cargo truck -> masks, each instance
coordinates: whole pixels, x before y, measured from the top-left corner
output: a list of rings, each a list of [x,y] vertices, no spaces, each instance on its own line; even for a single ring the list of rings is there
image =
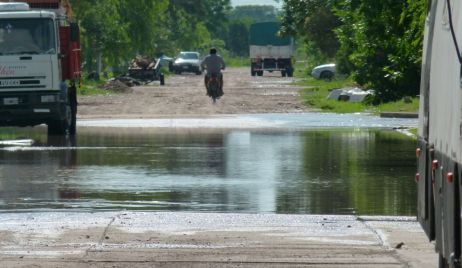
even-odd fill
[[[281,72],[282,77],[287,76],[292,77],[294,70],[293,66],[294,44],[293,38],[289,37],[281,37],[278,35],[280,24],[276,22],[263,22],[250,25],[250,34],[249,38],[251,65],[251,75],[253,76],[257,75],[262,76],[265,71],[271,72],[276,71]]]
[[[416,151],[418,170],[415,177],[418,194],[417,217],[430,241],[435,241],[435,248],[439,255],[439,267],[461,267],[462,234],[461,230],[462,204],[462,109],[462,58],[461,52],[462,38],[462,5],[460,1],[448,0],[433,0],[428,2],[428,11],[425,26],[424,46],[420,94],[419,124],[418,131],[418,147]]]
[[[77,106],[76,87],[80,78],[80,51],[79,28],[76,23],[71,22],[71,9],[67,0],[18,0],[14,2],[0,0],[0,126],[33,126],[46,123],[49,135],[74,135],[76,131],[76,118]]]

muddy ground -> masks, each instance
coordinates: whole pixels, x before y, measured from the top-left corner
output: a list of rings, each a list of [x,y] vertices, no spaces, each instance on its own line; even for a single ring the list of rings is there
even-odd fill
[[[167,76],[165,86],[160,86],[158,81],[154,81],[151,85],[134,87],[133,93],[124,93],[79,97],[78,118],[156,118],[163,117],[226,114],[273,113],[297,113],[310,111],[310,109],[301,103],[300,94],[302,87],[293,85],[294,78],[281,77],[280,72],[265,73],[263,77],[251,77],[249,68],[230,68],[224,71],[224,89],[225,95],[215,104],[206,96],[203,79],[203,75],[189,74]]]

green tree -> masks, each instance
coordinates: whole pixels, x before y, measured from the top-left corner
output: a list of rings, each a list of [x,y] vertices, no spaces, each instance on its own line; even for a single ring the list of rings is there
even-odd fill
[[[340,22],[333,12],[333,7],[337,4],[338,0],[284,0],[282,14],[282,23],[281,30],[282,34],[296,36],[300,39],[308,46],[310,50],[314,49],[320,51],[326,58],[334,58],[340,45],[337,37],[334,31],[340,24]]]
[[[239,19],[241,20],[234,20],[229,23],[229,32],[227,42],[227,47],[230,52],[236,56],[240,56],[243,57],[248,56],[249,52],[249,26],[250,24],[248,20]]]
[[[318,58],[336,58],[337,66],[340,71],[352,75],[358,84],[375,89],[376,93],[373,103],[377,103],[395,100],[405,96],[418,94],[420,81],[420,72],[423,30],[426,8],[426,0],[406,0],[402,1],[388,0],[379,1],[371,0],[284,0],[282,15],[282,33],[297,35],[307,48],[308,57],[319,54]]]
[[[343,63],[340,67],[344,70],[351,71],[355,79],[359,84],[374,88],[376,92],[374,103],[390,101],[406,96],[418,94],[420,81],[421,50],[422,44],[422,31],[424,24],[425,1],[421,0],[411,1],[404,1],[397,3],[393,0],[376,1],[368,0],[358,0],[356,1],[344,1],[337,6],[337,14],[344,23],[338,29],[337,33],[341,42],[341,47],[338,60]]]
[[[128,25],[124,22],[119,13],[120,1],[116,0],[97,1],[85,0],[72,3],[74,7],[76,18],[81,21],[82,33],[82,49],[87,71],[96,71],[97,59],[102,57],[109,60],[111,64],[117,64],[110,59],[117,59],[125,56],[130,44],[130,40],[127,33],[127,29]]]
[[[252,23],[261,22],[277,21],[278,13],[277,9],[271,5],[245,5],[241,6],[236,6],[230,13],[230,21],[238,21],[243,19],[251,21]]]
[[[158,0],[154,1],[150,0],[139,0],[135,1],[127,0],[122,0],[120,6],[119,13],[124,23],[127,27],[126,29],[130,38],[131,47],[133,51],[129,51],[133,54],[137,52],[142,54],[153,55],[160,50],[159,44],[162,44],[165,40],[163,39],[165,35],[165,29],[163,29],[162,20],[164,13],[167,8],[168,2],[167,0]]]

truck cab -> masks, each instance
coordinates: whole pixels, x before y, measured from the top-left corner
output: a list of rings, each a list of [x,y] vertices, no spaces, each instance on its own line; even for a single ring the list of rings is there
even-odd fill
[[[48,133],[58,135],[75,134],[76,116],[76,82],[80,76],[80,52],[77,26],[69,23],[60,6],[61,1],[43,1],[42,6],[36,1],[32,1],[36,8],[32,9],[28,3],[21,2],[9,3],[0,3],[0,126],[33,126],[41,124],[48,124]]]

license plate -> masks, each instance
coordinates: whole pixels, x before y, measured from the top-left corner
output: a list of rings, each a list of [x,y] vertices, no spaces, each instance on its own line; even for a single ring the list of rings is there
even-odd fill
[[[0,86],[18,86],[20,85],[20,81],[18,80],[0,80]]]
[[[19,104],[19,99],[17,98],[4,98],[3,100],[3,104],[6,105],[15,105]]]

